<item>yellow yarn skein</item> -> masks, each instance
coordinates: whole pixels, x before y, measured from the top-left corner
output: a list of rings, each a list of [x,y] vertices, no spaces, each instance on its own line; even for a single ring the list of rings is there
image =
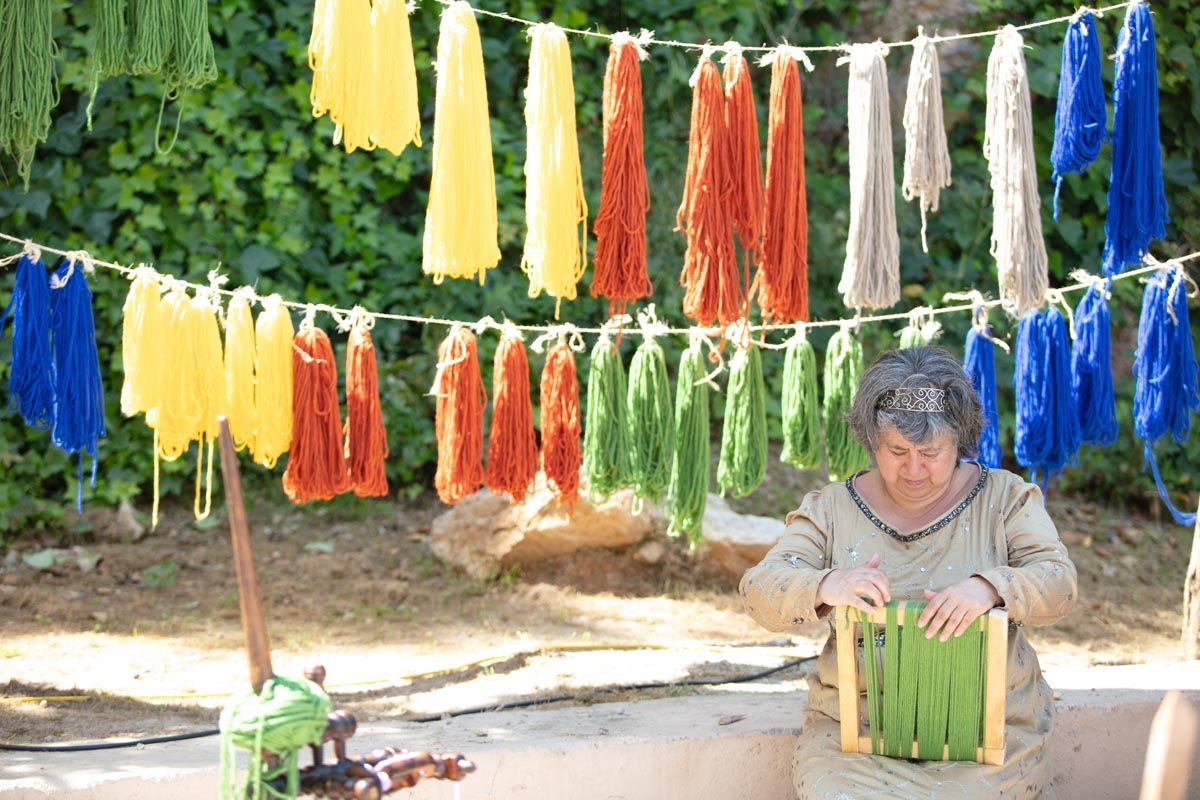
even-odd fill
[[[121,412],[127,416],[143,413],[158,405],[167,373],[162,360],[168,317],[162,302],[162,286],[154,270],[143,265],[138,267],[123,307],[122,340],[122,354],[124,378],[121,394]]]
[[[249,300],[253,293],[249,287],[243,287],[234,293],[226,312],[224,363],[225,384],[224,411],[236,449],[253,448],[256,430],[255,379],[254,363],[255,359],[254,323]]]
[[[293,411],[293,349],[294,329],[290,314],[279,295],[273,295],[262,300],[263,310],[256,320],[255,351],[255,367],[257,379],[255,398],[257,429],[251,452],[255,461],[269,469],[273,468],[278,458],[289,450],[292,436]]]
[[[423,244],[423,271],[439,284],[446,278],[477,278],[482,286],[487,271],[499,263],[497,204],[486,86],[481,43],[472,7],[464,0],[456,0],[442,12],[436,66],[437,74],[431,179]]]
[[[313,76],[310,98],[314,119],[329,113],[331,103],[332,75],[328,60],[330,49],[332,10],[335,0],[316,0],[314,10],[313,26],[308,47],[308,63]]]
[[[378,88],[373,81],[373,33],[371,29],[371,4],[360,0],[335,0],[332,6],[331,31],[331,44],[327,59],[331,69],[331,105],[329,114],[335,125],[333,145],[342,144],[348,154],[359,149],[372,149],[370,135],[376,124],[380,99],[377,95]]]
[[[570,52],[565,32],[555,24],[543,23],[531,27],[531,49],[525,111],[528,134],[527,158],[524,171],[527,180],[526,211],[528,229],[521,266],[530,279],[529,295],[536,298],[543,290],[554,298],[573,300],[576,296],[576,285],[586,267],[586,227],[588,212],[584,195],[576,127],[575,100]]]
[[[373,23],[372,47],[375,57],[375,85],[379,90],[375,99],[380,111],[376,126],[371,132],[372,144],[399,156],[409,143],[421,148],[420,123],[417,81],[409,19],[409,8],[403,0],[375,0],[372,13]]]

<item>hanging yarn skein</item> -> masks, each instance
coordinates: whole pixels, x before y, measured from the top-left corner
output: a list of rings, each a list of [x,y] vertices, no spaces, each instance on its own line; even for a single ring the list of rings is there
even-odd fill
[[[338,377],[332,345],[324,331],[314,325],[314,313],[311,309],[294,337],[293,358],[293,432],[288,463],[282,478],[283,491],[293,503],[301,504],[316,500],[328,500],[349,490],[350,480],[343,445],[343,431],[338,394]]]
[[[1102,60],[1095,18],[1090,10],[1082,9],[1070,20],[1064,39],[1055,120],[1055,134],[1051,153],[1052,179],[1055,183],[1054,206],[1054,220],[1058,220],[1060,191],[1067,173],[1084,173],[1097,156],[1107,136],[1107,108],[1102,82]]]
[[[59,93],[54,64],[58,49],[53,38],[52,3],[48,0],[24,0],[0,3],[0,150],[16,161],[18,177],[27,190],[36,146],[47,139],[51,124],[51,110],[58,103]]]
[[[998,417],[995,369],[994,342],[987,324],[985,320],[972,327],[966,337],[963,360],[964,370],[981,400],[983,425],[979,443],[979,461],[990,468],[997,469],[1001,467],[1002,457]]]
[[[104,413],[104,393],[97,351],[91,294],[85,274],[85,265],[70,255],[55,271],[50,280],[50,319],[51,351],[54,373],[54,397],[52,441],[68,454],[78,454],[77,510],[82,514],[83,470],[83,457],[85,453],[92,459],[90,485],[95,488],[98,454],[98,440],[106,436]]]
[[[702,523],[706,506],[709,486],[710,450],[709,394],[711,379],[706,376],[704,357],[700,337],[693,336],[690,345],[682,354],[677,375],[675,407],[676,411],[674,448],[667,502],[665,508],[669,536],[685,534],[693,547],[702,539]]]
[[[289,450],[291,444],[293,419],[293,350],[294,330],[290,314],[279,295],[275,294],[260,300],[263,309],[255,322],[255,372],[257,380],[255,395],[255,417],[257,426],[251,452],[255,462],[270,469],[274,467],[277,459]]]
[[[800,469],[815,469],[820,466],[822,453],[817,367],[815,351],[802,326],[787,344],[781,393],[783,442],[780,459]]]
[[[838,65],[849,63],[848,109],[850,189],[850,226],[843,272],[838,288],[847,307],[855,309],[878,309],[890,307],[900,300],[899,243],[895,210],[895,185],[888,89],[885,60],[887,47],[876,43],[849,45],[849,55],[838,60]]]
[[[161,282],[152,268],[143,265],[136,268],[122,311],[122,358],[124,377],[121,395],[122,413],[127,416],[145,413],[160,403],[167,372],[164,357],[168,344],[170,313],[163,303]]]
[[[94,14],[92,28],[92,85],[86,112],[89,132],[91,130],[92,114],[100,81],[118,75],[130,73],[129,27],[127,23],[127,0],[97,0],[94,4]]]
[[[465,326],[455,325],[439,347],[437,373],[430,393],[436,397],[435,425],[438,451],[435,487],[443,503],[453,505],[477,490],[484,481],[483,458],[483,418],[488,396],[480,373],[475,336]]]
[[[493,373],[493,406],[485,475],[485,484],[496,494],[509,493],[516,504],[522,504],[531,490],[538,470],[539,454],[533,422],[528,363],[524,342],[515,326],[510,326],[503,335],[495,353]]]
[[[719,72],[706,49],[692,78],[693,93],[688,158],[683,198],[676,217],[676,229],[685,233],[687,241],[684,263],[680,281],[685,290],[683,308],[685,315],[703,326],[716,322],[727,325],[741,316],[743,300],[734,248],[731,204],[733,181],[731,176],[729,139],[725,124],[724,99]]]
[[[482,286],[487,271],[499,263],[497,204],[485,75],[481,42],[473,10],[466,0],[457,0],[442,11],[436,65],[437,79],[431,179],[423,243],[423,270],[438,285],[446,278],[477,278]]]
[[[524,171],[527,181],[526,204],[527,232],[521,266],[530,280],[529,297],[536,297],[543,291],[556,299],[555,316],[557,320],[561,301],[576,299],[576,286],[586,267],[587,202],[584,196],[575,119],[575,101],[570,53],[566,35],[558,25],[543,23],[530,28],[531,49],[525,111],[528,134],[527,157]]]
[[[612,38],[603,85],[603,155],[600,207],[594,223],[596,241],[591,296],[608,298],[610,317],[624,314],[627,304],[652,294],[653,288],[647,270],[646,237],[646,217],[651,203],[644,160],[642,87],[639,61],[648,57],[645,51],[629,33],[617,33]]]
[[[1018,463],[1031,470],[1031,480],[1045,485],[1061,471],[1066,464],[1074,464],[1080,440],[1079,421],[1071,396],[1070,341],[1065,320],[1056,307],[1044,313],[1030,312],[1019,321],[1014,376],[1016,416],[1014,447]]]
[[[55,395],[55,378],[51,353],[51,305],[49,280],[40,252],[28,245],[18,259],[15,283],[10,301],[0,318],[0,332],[10,315],[13,323],[8,405],[20,412],[27,425],[43,431],[51,429],[54,419]]]
[[[1000,298],[1020,316],[1042,304],[1048,284],[1047,258],[1042,232],[1039,198],[1033,147],[1031,103],[1021,36],[1011,24],[999,33],[989,57],[987,75],[987,110],[983,153],[988,161],[993,197],[993,228],[991,238],[991,253],[997,263]]]
[[[940,189],[951,186],[951,165],[943,116],[939,59],[935,43],[919,29],[919,34],[914,42],[903,119],[906,143],[903,170],[902,195],[907,202],[919,198],[921,217],[921,234],[922,250],[928,254],[927,234],[927,213],[938,211]]]
[[[723,80],[725,88],[725,127],[728,139],[729,157],[729,171],[731,182],[732,224],[743,253],[743,285],[749,294],[751,267],[760,268],[762,263],[762,245],[764,218],[764,194],[758,122],[748,63],[737,43],[729,43],[723,61]]]
[[[1139,1],[1129,6],[1118,41],[1114,84],[1113,153],[1105,232],[1106,238],[1103,256],[1103,273],[1108,276],[1118,275],[1129,265],[1141,262],[1148,252],[1149,243],[1164,236],[1169,216],[1163,181],[1159,121],[1158,77],[1153,20],[1149,5]]]
[[[1133,368],[1136,380],[1133,410],[1135,435],[1144,440],[1144,463],[1150,466],[1161,497],[1175,520],[1181,525],[1194,525],[1196,514],[1179,511],[1173,503],[1161,475],[1153,449],[1155,442],[1169,432],[1177,443],[1185,443],[1190,435],[1192,413],[1200,409],[1200,393],[1198,389],[1198,370],[1188,316],[1185,274],[1181,265],[1154,273],[1147,282],[1138,328],[1138,345]]]
[[[540,380],[541,457],[542,465],[549,486],[555,493],[560,503],[572,505],[578,500],[579,474],[582,462],[580,401],[575,358],[572,347],[563,340],[549,350]]]
[[[347,343],[345,373],[347,414],[345,426],[345,456],[349,471],[350,487],[358,497],[386,497],[389,492],[385,466],[389,452],[381,405],[376,354],[370,331],[374,318],[357,308]]]
[[[1115,443],[1118,435],[1118,428],[1111,362],[1111,342],[1108,283],[1097,281],[1090,286],[1078,303],[1074,315],[1075,342],[1072,351],[1072,402],[1077,412],[1080,425],[1081,442],[1105,446]]]
[[[729,382],[717,476],[717,481],[723,496],[728,492],[734,497],[743,497],[751,493],[762,483],[766,469],[768,440],[765,413],[765,388],[759,348],[751,343],[738,348],[731,360]]]
[[[632,481],[626,415],[627,389],[626,373],[618,348],[609,335],[607,325],[591,352],[588,378],[586,414],[584,436],[584,464],[589,499],[596,503],[603,502],[615,491],[630,485]]]
[[[627,418],[629,429],[630,463],[630,476],[636,497],[658,503],[667,491],[670,481],[673,460],[675,431],[669,383],[664,350],[651,333],[647,332],[634,354],[630,367],[627,398]]]
[[[767,323],[788,323],[809,320],[807,256],[808,226],[804,161],[803,107],[800,76],[796,61],[787,49],[781,47],[772,54],[768,130],[762,264],[758,286],[758,302]]]
[[[224,413],[228,420],[236,450],[253,449],[255,434],[257,429],[254,362],[255,358],[254,323],[249,301],[254,291],[248,287],[242,287],[235,292],[228,305],[226,313],[226,327],[224,357],[225,394]]]
[[[376,100],[379,104],[377,123],[370,136],[371,144],[399,156],[408,145],[422,147],[417,81],[409,19],[410,9],[405,0],[375,0],[372,4],[372,30],[371,49],[375,56],[376,65],[373,77],[376,84],[382,83],[381,91],[377,91]]]
[[[853,400],[863,369],[862,346],[847,326],[842,326],[830,339],[825,353],[823,420],[826,442],[826,451],[830,481],[840,481],[868,467],[870,463],[868,452],[854,438],[844,418]]]

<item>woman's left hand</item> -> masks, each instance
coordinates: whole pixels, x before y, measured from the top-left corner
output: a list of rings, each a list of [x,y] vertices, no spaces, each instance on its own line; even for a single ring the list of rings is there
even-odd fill
[[[954,584],[937,593],[925,589],[925,597],[929,602],[918,621],[918,626],[925,629],[926,638],[931,638],[941,632],[940,641],[945,642],[952,636],[961,636],[976,618],[995,607],[1002,600],[992,584],[980,576],[972,577]]]

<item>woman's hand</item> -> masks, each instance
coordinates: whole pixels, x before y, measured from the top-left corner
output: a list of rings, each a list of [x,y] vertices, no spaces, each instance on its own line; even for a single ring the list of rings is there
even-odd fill
[[[931,638],[941,632],[940,640],[945,643],[952,635],[957,637],[963,634],[974,620],[1001,602],[1001,598],[990,582],[979,576],[972,577],[954,584],[937,593],[925,589],[925,596],[929,603],[917,622],[918,626],[925,629],[926,638]]]
[[[830,606],[847,605],[868,613],[872,610],[871,606],[882,607],[890,600],[890,582],[885,573],[878,569],[881,559],[880,554],[874,554],[863,567],[834,569],[825,576],[818,587],[816,595],[817,606],[826,605]]]

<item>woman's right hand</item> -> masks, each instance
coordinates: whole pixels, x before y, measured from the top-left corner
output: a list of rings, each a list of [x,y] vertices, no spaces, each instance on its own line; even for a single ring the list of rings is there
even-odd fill
[[[823,604],[829,606],[848,605],[868,613],[872,611],[872,606],[881,607],[890,601],[890,582],[885,573],[878,569],[881,559],[880,554],[874,554],[863,567],[834,569],[825,576],[817,588],[816,601],[818,606]]]

